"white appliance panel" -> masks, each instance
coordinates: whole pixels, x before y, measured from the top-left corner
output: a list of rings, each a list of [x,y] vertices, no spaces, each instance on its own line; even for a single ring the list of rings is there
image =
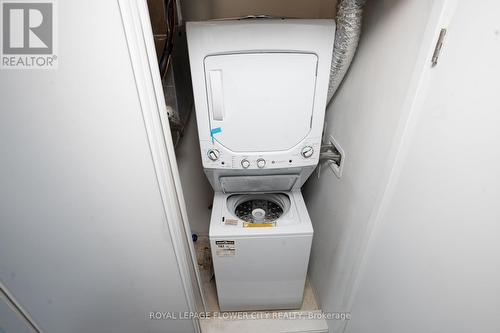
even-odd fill
[[[248,54],[233,54],[209,56],[205,59],[205,76],[207,87],[207,100],[209,112],[210,128],[220,128],[220,134],[214,139],[233,152],[251,152],[288,150],[301,142],[310,133],[316,83],[317,55],[310,53],[250,53]]]
[[[272,19],[256,20],[228,20],[222,21],[188,22],[186,28],[195,105],[203,168],[212,175],[260,175],[279,174],[283,168],[299,169],[300,181],[294,187],[299,187],[318,163],[335,33],[334,20]],[[220,190],[218,178],[210,181],[216,190]],[[304,155],[305,150],[313,154]]]
[[[234,241],[234,255],[225,255],[218,253],[217,242],[229,240],[226,238],[222,239],[210,238],[213,259],[216,273],[217,291],[220,310],[225,311],[287,309],[297,309],[301,307],[309,257],[312,240],[312,235],[277,236],[235,238],[228,241]]]
[[[301,307],[302,300],[313,235],[312,224],[300,191],[282,192],[287,194],[290,200],[290,209],[278,219],[275,227],[243,227],[243,221],[239,220],[237,224],[229,224],[224,222],[228,219],[238,219],[228,210],[227,199],[232,195],[219,192],[215,192],[209,235],[216,280],[219,305],[222,311],[286,309],[296,309]]]

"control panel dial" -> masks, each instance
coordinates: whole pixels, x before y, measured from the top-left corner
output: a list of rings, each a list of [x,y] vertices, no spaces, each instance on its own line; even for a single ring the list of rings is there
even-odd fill
[[[245,169],[246,169],[250,166],[250,162],[246,159],[243,159],[241,162],[241,166]]]
[[[264,168],[266,164],[266,161],[263,159],[259,159],[258,158],[257,163],[258,168]]]
[[[220,152],[216,149],[210,149],[207,153],[208,158],[213,161],[217,161],[218,160],[220,156]]]
[[[305,158],[309,158],[314,154],[314,150],[313,147],[309,146],[306,146],[302,148],[301,155]]]

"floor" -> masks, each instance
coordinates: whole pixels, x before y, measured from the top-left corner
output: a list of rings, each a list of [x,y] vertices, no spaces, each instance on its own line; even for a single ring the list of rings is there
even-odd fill
[[[321,316],[322,312],[319,307],[316,301],[313,290],[308,280],[306,280],[304,295],[304,300],[301,308],[296,310],[272,311],[234,312],[221,313],[217,316],[201,320],[202,333],[217,333],[236,332],[241,333],[252,332],[275,333],[283,333],[288,332],[292,333],[305,332],[317,333],[328,332],[328,328],[326,322]],[[217,299],[217,293],[211,258],[209,241],[207,236],[200,236],[195,244],[201,281],[208,313],[219,313],[219,307]]]

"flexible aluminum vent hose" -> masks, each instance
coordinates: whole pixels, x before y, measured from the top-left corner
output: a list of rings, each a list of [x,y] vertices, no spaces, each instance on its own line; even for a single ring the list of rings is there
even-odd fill
[[[336,19],[336,31],[330,76],[327,103],[329,103],[340,85],[351,63],[357,48],[361,31],[362,13],[366,0],[339,0]]]

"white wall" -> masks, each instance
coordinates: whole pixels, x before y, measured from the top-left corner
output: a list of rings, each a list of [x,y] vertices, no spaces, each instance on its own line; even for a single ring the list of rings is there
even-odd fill
[[[117,1],[58,1],[59,68],[55,70],[0,70],[0,281],[32,317],[44,332],[59,333],[100,332],[193,332],[193,323],[188,320],[169,321],[149,319],[149,311],[187,311],[188,307],[174,252],[153,160],[124,33],[124,28]]]
[[[498,79],[500,72],[500,2],[492,0],[479,2],[458,1],[458,7],[450,25],[439,64],[432,71],[428,93],[423,98],[423,106],[419,108],[409,124],[388,190],[369,249],[352,308],[352,320],[346,332],[499,332],[500,284],[500,177],[498,172],[500,161],[500,101],[498,97]]]
[[[387,0],[383,1],[369,1],[365,12],[363,32],[356,57],[344,82],[328,109],[326,119],[326,133],[334,136],[345,151],[345,164],[342,178],[338,179],[326,165],[322,167],[319,180],[314,174],[304,188],[304,194],[315,231],[309,273],[322,309],[328,312],[349,312],[349,302],[354,280],[377,209],[385,189],[394,158],[394,146],[399,142],[402,128],[412,108],[412,104],[429,50],[433,48],[433,41],[442,1],[420,0]],[[332,331],[341,330],[345,322],[333,321],[329,323]]]
[[[13,303],[0,290],[0,332],[5,333],[13,332],[18,333],[37,333],[28,320],[18,311]]]

